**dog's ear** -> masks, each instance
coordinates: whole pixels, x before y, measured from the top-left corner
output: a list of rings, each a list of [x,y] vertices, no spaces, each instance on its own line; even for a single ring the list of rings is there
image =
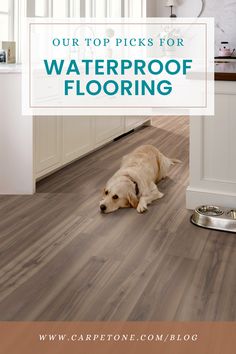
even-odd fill
[[[136,195],[133,193],[128,193],[128,194],[127,198],[129,203],[131,206],[131,207],[136,209],[138,205],[139,202]]]

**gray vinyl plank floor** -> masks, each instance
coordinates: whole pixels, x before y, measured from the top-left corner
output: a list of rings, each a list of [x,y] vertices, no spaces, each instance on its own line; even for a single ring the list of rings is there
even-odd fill
[[[191,212],[185,209],[185,192],[188,182],[189,121],[187,117],[160,117],[154,119],[153,126],[142,128],[127,136],[100,149],[39,182],[34,196],[0,196],[0,320],[21,321],[32,320],[67,321],[120,320],[143,321],[151,320],[212,321],[236,321],[236,306],[235,302],[236,288],[236,235],[198,228],[189,222]],[[109,215],[100,214],[98,205],[102,189],[106,181],[118,168],[122,156],[141,144],[153,144],[168,156],[182,159],[182,164],[174,166],[170,172],[169,177],[159,183],[160,190],[165,193],[164,198],[152,204],[147,212],[141,215],[133,209],[125,209]]]

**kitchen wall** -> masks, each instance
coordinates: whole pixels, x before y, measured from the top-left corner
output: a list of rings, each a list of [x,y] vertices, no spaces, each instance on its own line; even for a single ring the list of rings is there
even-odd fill
[[[202,16],[215,18],[215,52],[217,56],[218,50],[221,41],[228,41],[232,49],[236,47],[236,0],[205,0],[205,7]],[[175,12],[178,16],[189,17],[193,16],[193,17],[197,16],[201,7],[201,0],[176,0],[179,6],[175,8]],[[169,8],[165,7],[165,0],[147,0],[147,15],[150,17],[162,17],[169,16],[170,12]],[[236,56],[236,52],[234,55]]]

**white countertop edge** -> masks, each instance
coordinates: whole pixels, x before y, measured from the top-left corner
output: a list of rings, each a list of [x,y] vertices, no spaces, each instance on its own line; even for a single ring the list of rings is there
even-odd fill
[[[21,74],[22,70],[22,65],[20,64],[8,64],[0,63],[0,74],[13,74],[17,73]]]

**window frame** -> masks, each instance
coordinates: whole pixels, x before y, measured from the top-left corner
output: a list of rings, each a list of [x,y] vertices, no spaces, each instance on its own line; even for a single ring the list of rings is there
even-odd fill
[[[53,0],[45,0],[46,6],[45,16],[36,16],[35,11],[35,1],[37,0],[26,0],[27,4],[27,17],[34,17],[38,18],[49,17],[53,17]],[[75,2],[77,0],[66,0],[65,15],[67,17],[72,17],[74,16]]]

